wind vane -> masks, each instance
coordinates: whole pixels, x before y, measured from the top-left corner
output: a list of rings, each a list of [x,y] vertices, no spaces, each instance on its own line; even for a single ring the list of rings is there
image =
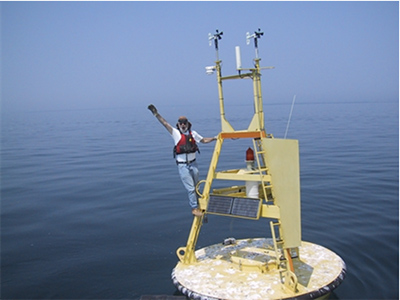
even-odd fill
[[[219,32],[219,30],[217,29],[215,34],[213,34],[209,33],[209,44],[211,47],[212,41],[213,39],[214,41],[216,53],[217,61],[219,60],[218,51],[218,40],[220,40],[222,39],[223,31]]]
[[[248,46],[250,42],[250,39],[254,38],[254,42],[256,54],[256,59],[258,59],[259,58],[258,53],[258,42],[257,40],[265,33],[261,32],[260,28],[258,28],[258,33],[256,30],[251,36],[249,32],[247,32],[246,37],[246,41]]]

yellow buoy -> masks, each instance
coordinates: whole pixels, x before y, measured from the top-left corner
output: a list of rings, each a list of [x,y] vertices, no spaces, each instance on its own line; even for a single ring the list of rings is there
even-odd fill
[[[273,67],[261,68],[257,40],[264,34],[259,30],[247,36],[248,40],[254,39],[256,54],[253,68],[245,69],[241,68],[241,59],[237,58],[239,74],[225,77],[221,76],[221,62],[218,55],[218,42],[223,34],[217,30],[216,34],[210,36],[210,42],[214,41],[217,57],[216,66],[206,67],[207,74],[217,71],[217,78],[221,118],[221,129],[215,147],[206,179],[199,183],[196,189],[199,195],[199,206],[204,215],[194,217],[186,247],[178,247],[177,254],[179,261],[172,273],[173,283],[183,294],[192,299],[221,299],[225,300],[246,299],[323,299],[344,280],[346,272],[345,263],[337,254],[322,246],[301,240],[300,170],[299,165],[299,148],[297,140],[281,139],[275,138],[265,130],[260,78],[262,69],[272,69]],[[197,241],[206,214],[255,220],[269,219],[270,233],[264,237],[236,240],[232,238],[226,240],[222,243],[195,250]],[[236,131],[226,118],[225,114],[222,84],[223,80],[246,79],[253,80],[254,115],[247,129]],[[218,170],[218,163],[222,147],[225,139],[251,139],[254,150],[248,149],[246,155],[246,162],[251,164],[246,169]],[[213,188],[214,181],[225,181],[246,183],[222,188]],[[204,183],[203,191],[199,192],[199,185]]]

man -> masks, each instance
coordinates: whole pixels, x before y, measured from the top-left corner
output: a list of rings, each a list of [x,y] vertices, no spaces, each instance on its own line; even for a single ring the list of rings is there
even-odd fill
[[[196,152],[199,151],[196,143],[209,143],[217,139],[216,137],[208,138],[203,137],[195,131],[191,131],[191,124],[186,117],[182,116],[179,118],[175,128],[170,125],[158,112],[154,105],[150,104],[148,108],[159,121],[167,130],[171,135],[174,141],[175,146],[174,149],[174,155],[177,164],[180,177],[184,186],[188,192],[189,204],[192,209],[192,214],[195,216],[202,216],[202,212],[198,207],[197,193],[195,189],[198,182],[199,173],[196,161]]]

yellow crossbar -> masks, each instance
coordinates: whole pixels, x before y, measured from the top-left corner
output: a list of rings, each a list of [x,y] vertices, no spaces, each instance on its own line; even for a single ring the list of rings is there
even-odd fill
[[[265,138],[266,136],[266,135],[265,131],[247,131],[239,132],[241,131],[237,131],[235,132],[221,132],[220,134],[221,138],[225,139],[232,138],[232,139],[237,138]]]

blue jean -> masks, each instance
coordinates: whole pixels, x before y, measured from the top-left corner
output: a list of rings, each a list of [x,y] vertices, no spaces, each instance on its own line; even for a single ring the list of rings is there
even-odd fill
[[[196,162],[193,162],[189,164],[178,164],[178,169],[180,177],[184,186],[187,191],[189,199],[189,204],[192,209],[197,208],[198,206],[197,194],[195,188],[198,182],[199,174],[198,168]]]

